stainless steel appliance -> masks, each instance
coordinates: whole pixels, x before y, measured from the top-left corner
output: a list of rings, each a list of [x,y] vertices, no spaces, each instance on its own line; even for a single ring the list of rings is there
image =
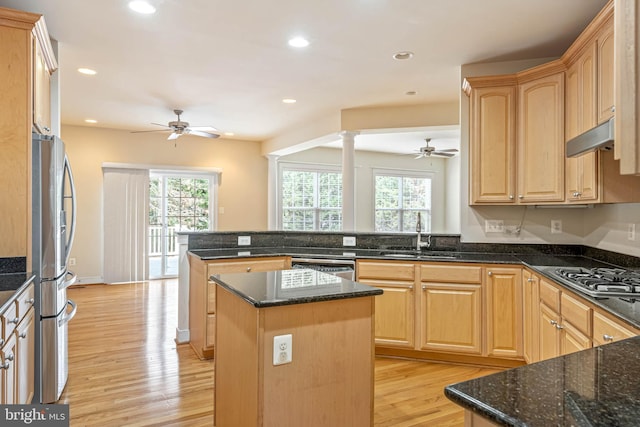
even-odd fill
[[[355,263],[353,260],[335,259],[326,259],[296,258],[292,258],[292,268],[302,268],[311,269],[335,275],[350,280],[354,280]]]
[[[32,140],[32,201],[33,269],[36,275],[36,317],[39,321],[36,330],[35,368],[36,390],[35,400],[44,403],[51,403],[58,400],[66,384],[68,373],[67,350],[68,346],[67,325],[77,312],[75,302],[67,299],[66,288],[76,281],[76,275],[67,269],[75,228],[76,208],[75,189],[73,178],[63,141],[55,136],[42,135],[34,133]]]
[[[611,267],[584,268],[580,267],[556,267],[546,270],[553,276],[569,286],[581,292],[594,297],[617,297],[640,298],[640,272],[626,269]]]

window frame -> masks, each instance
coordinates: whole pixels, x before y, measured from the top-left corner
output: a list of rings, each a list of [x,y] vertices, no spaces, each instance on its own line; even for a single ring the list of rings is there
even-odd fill
[[[332,164],[322,164],[298,162],[278,162],[277,189],[277,228],[284,231],[283,224],[283,215],[284,211],[283,202],[283,193],[282,189],[283,181],[283,173],[286,171],[312,172],[317,173],[336,173],[340,175],[342,180],[342,170],[341,166]],[[319,229],[319,221],[320,217],[319,212],[327,209],[318,207],[319,198],[317,194],[317,188],[316,186],[314,198],[314,208],[301,208],[314,211],[314,226],[312,230],[289,230],[292,231],[317,232],[328,231]],[[342,200],[339,208],[341,216],[340,225],[340,231],[343,226],[342,213]],[[341,193],[342,196],[342,188]]]
[[[422,233],[432,233],[433,206],[432,208],[434,189],[434,182],[436,175],[434,171],[405,170],[389,168],[372,168],[372,221],[374,233],[389,233],[389,231],[381,231],[377,230],[376,217],[377,208],[376,207],[376,176],[384,176],[421,179],[429,179],[431,183],[429,209],[406,209],[402,208],[393,210],[399,212],[400,227],[400,231],[395,231],[395,233],[411,233],[416,231],[402,231],[403,227],[403,222],[404,212],[419,211],[429,211],[429,219],[427,223],[422,218]],[[393,209],[384,209],[390,211]],[[426,226],[428,224],[428,230]]]

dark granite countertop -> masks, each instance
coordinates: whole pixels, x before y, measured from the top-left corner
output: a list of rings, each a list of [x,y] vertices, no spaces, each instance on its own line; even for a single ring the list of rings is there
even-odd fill
[[[445,387],[445,395],[454,402],[500,425],[515,426],[619,426],[638,426],[640,422],[640,376],[636,371],[640,366],[640,336],[528,365]]]
[[[34,280],[35,276],[30,273],[10,273],[8,274],[0,274],[0,312],[3,312],[8,305],[15,300],[17,296],[27,284]]]
[[[293,269],[264,272],[238,273],[229,273],[210,276],[211,279],[221,286],[258,308],[327,301],[341,299],[371,296],[382,294],[383,290],[332,275],[308,269]]]

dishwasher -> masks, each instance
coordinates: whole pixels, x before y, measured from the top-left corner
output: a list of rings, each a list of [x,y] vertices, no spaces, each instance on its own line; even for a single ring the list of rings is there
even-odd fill
[[[354,280],[355,276],[355,261],[351,260],[337,259],[299,258],[292,258],[292,268],[302,268],[311,269],[335,275],[336,276],[350,280]]]

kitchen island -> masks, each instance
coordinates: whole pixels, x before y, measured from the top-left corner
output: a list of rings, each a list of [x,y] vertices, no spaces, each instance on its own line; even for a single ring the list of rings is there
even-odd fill
[[[609,344],[449,386],[445,388],[445,395],[466,409],[466,426],[504,425],[509,426],[637,426],[640,412],[640,378],[636,373],[640,366],[640,336]]]
[[[374,310],[374,297],[383,293],[379,289],[306,268],[277,271],[221,274],[210,277],[216,284],[216,340],[214,413],[216,426],[323,426],[330,425],[369,426],[373,424]],[[289,335],[291,341],[283,347],[273,341]]]

